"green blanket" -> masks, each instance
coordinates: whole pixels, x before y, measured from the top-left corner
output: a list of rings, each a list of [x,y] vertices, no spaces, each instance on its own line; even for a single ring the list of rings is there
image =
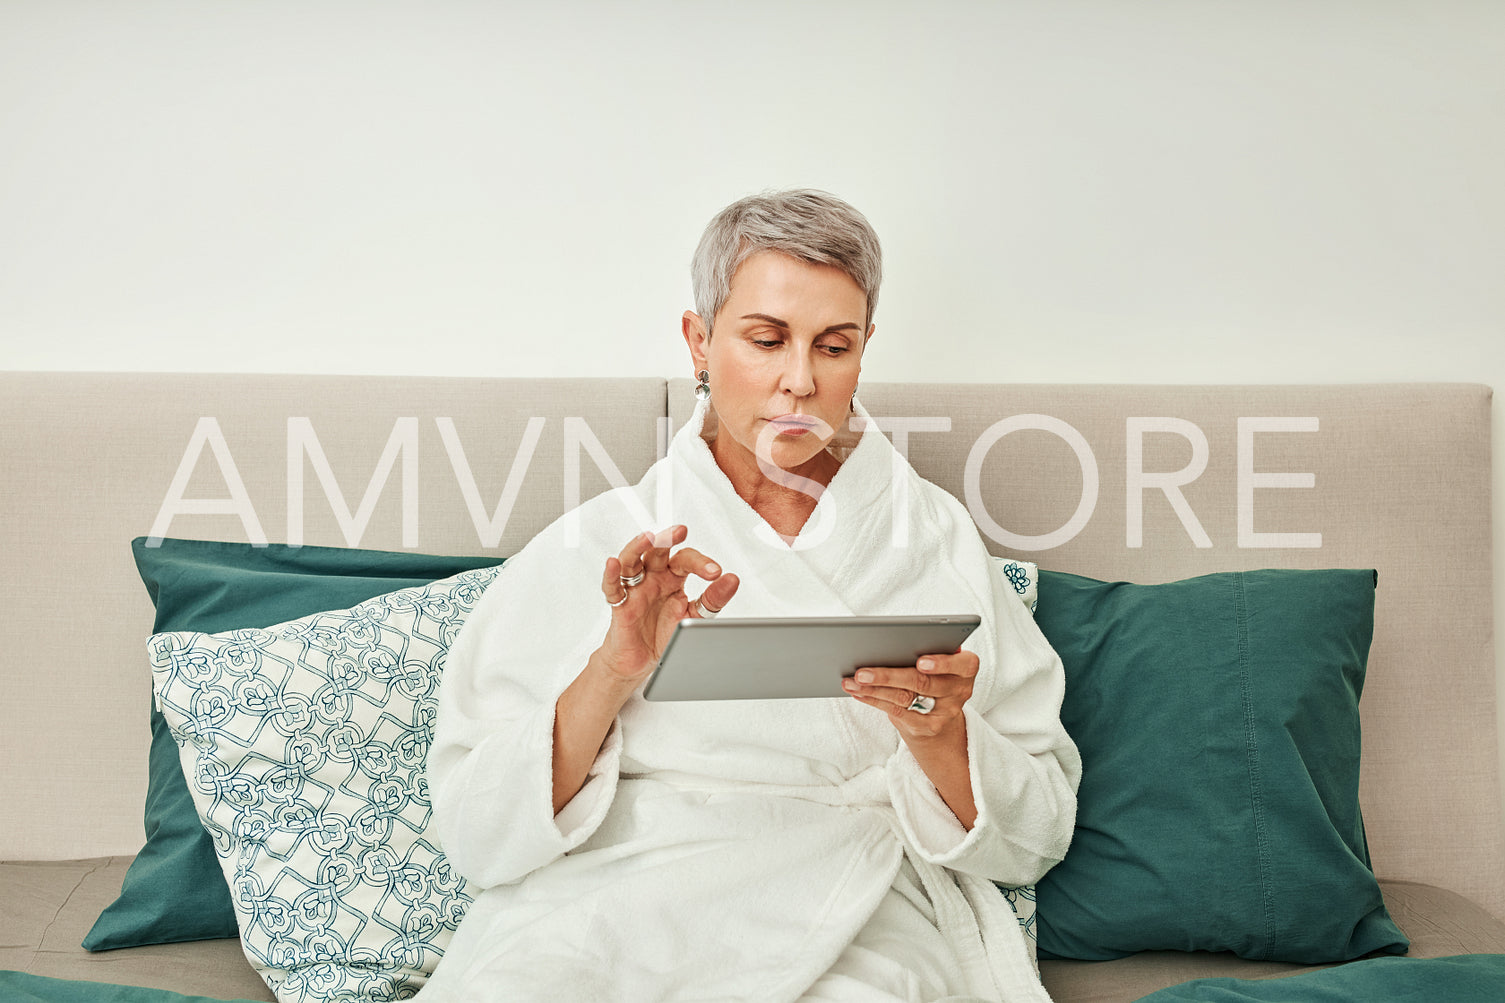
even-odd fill
[[[12,971],[0,971],[0,999],[8,1003],[256,1003],[243,1000],[225,1001],[199,996],[188,996],[164,990],[90,982],[55,979]]]
[[[1505,998],[1505,954],[1477,954],[1431,959],[1386,957],[1364,960],[1294,976],[1264,980],[1212,978],[1194,980],[1144,996],[1137,1003],[1382,1003],[1501,1003]]]
[[[1263,980],[1216,978],[1193,980],[1143,997],[1137,1003],[1385,1003],[1495,1003],[1505,1000],[1505,954],[1478,954],[1435,959],[1386,957],[1356,962],[1291,977]],[[8,971],[0,973],[0,999],[10,1003],[226,1003],[201,996],[186,996],[164,990],[55,979]]]

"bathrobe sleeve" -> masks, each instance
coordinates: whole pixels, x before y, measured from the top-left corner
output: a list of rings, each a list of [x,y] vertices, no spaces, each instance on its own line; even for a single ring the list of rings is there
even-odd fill
[[[509,561],[472,612],[450,652],[439,692],[435,734],[427,764],[435,827],[444,851],[461,874],[481,888],[516,881],[579,845],[593,833],[607,813],[616,789],[622,743],[619,724],[613,725],[581,791],[555,817],[552,802],[552,757],[555,702],[601,641],[609,618],[590,607],[570,623],[560,610],[580,610],[579,595],[592,595],[590,585],[580,588],[579,569],[559,567],[560,551],[542,536]]]
[[[1077,749],[1058,719],[1065,687],[1062,663],[985,550],[968,517],[965,527],[955,521],[951,544],[964,552],[954,558],[958,573],[979,580],[980,601],[987,606],[982,629],[991,628],[988,636],[969,638],[965,647],[978,653],[981,663],[973,694],[964,708],[972,791],[978,814],[970,832],[960,824],[902,740],[888,764],[887,775],[891,799],[910,845],[929,862],[1012,886],[1032,884],[1064,856],[1073,831],[1081,766]],[[979,561],[966,537],[968,528],[982,555]]]

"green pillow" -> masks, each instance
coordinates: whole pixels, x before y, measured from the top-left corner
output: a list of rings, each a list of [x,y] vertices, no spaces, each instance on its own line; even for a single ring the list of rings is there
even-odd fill
[[[164,539],[158,548],[139,537],[131,542],[138,570],[157,608],[152,634],[167,631],[219,632],[244,627],[266,627],[320,611],[347,608],[372,597],[501,562],[497,557],[453,557],[422,554],[308,546],[297,547]],[[103,911],[81,945],[90,951],[235,936],[239,933],[227,886],[210,838],[202,827],[182,775],[178,749],[160,713],[153,707],[149,720],[152,734],[145,813],[146,843],[126,873],[120,897]]]
[[[1083,771],[1075,836],[1066,857],[1037,885],[1040,956],[1102,961],[1144,950],[1230,951],[1247,958],[1312,964],[1352,959],[1372,952],[1403,953],[1409,944],[1387,913],[1370,863],[1358,801],[1360,733],[1358,706],[1372,634],[1376,573],[1369,570],[1269,570],[1215,574],[1156,586],[1115,583],[1041,570],[1036,622],[1061,656],[1067,676],[1062,721],[1082,751]]]

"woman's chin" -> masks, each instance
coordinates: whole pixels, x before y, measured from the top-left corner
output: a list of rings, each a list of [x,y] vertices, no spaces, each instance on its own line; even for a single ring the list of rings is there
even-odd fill
[[[765,477],[771,476],[770,465],[786,472],[819,479],[822,472],[821,462],[828,440],[822,438],[816,430],[807,428],[774,431],[770,426],[762,425],[755,436],[738,437],[712,449],[724,469],[731,458],[725,451],[729,449],[752,454],[745,459],[755,461]]]
[[[808,432],[799,436],[780,436],[773,445],[770,458],[774,464],[783,470],[793,473],[814,476],[814,471],[804,469],[818,461],[823,454],[825,443],[813,433]]]

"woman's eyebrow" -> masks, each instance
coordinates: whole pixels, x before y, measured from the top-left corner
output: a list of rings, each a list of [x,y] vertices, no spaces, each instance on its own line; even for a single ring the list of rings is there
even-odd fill
[[[762,321],[788,330],[790,326],[787,321],[766,314],[758,313],[752,313],[743,315],[741,319],[749,319]]]
[[[791,325],[786,321],[763,313],[751,313],[743,315],[741,319],[749,319],[762,321],[789,331]],[[828,326],[820,333],[832,333],[846,330],[861,331],[860,325],[850,322]]]

